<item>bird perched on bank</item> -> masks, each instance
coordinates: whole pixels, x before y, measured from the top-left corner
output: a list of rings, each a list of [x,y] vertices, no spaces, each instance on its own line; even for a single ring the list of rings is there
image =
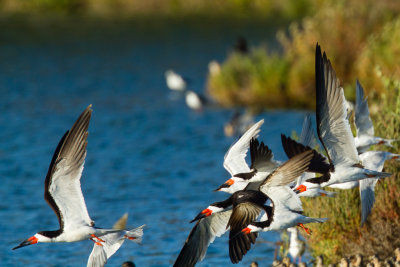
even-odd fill
[[[301,258],[304,253],[306,248],[306,244],[305,241],[301,240],[298,235],[298,229],[295,227],[291,227],[286,230],[290,233],[289,249],[288,251],[292,258],[294,263],[296,263],[296,259],[298,259],[299,263],[302,262]]]
[[[13,248],[13,250],[30,245],[42,242],[44,243],[63,242],[73,242],[91,239],[95,244],[94,250],[103,250],[108,248],[109,244],[107,240],[112,235],[116,234],[129,239],[136,240],[140,240],[143,234],[142,230],[143,226],[129,231],[113,229],[107,229],[97,228],[88,213],[81,189],[80,180],[86,155],[88,128],[92,111],[90,104],[79,117],[72,127],[70,131],[67,131],[61,139],[55,151],[49,167],[45,182],[45,199],[57,216],[60,228],[53,231],[41,231],[32,236]],[[107,258],[106,253],[101,252],[95,255],[91,254],[90,258],[96,258],[97,266],[103,266]]]
[[[318,255],[315,260],[315,267],[325,267],[324,264],[323,260],[323,256],[319,255]]]

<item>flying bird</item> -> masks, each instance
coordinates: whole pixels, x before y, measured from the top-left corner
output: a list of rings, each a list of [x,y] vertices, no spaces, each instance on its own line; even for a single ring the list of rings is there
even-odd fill
[[[45,182],[44,198],[56,214],[59,222],[59,229],[51,231],[41,231],[32,236],[13,248],[13,250],[38,243],[71,242],[86,240],[91,239],[95,244],[94,250],[101,252],[93,256],[98,265],[104,264],[108,257],[112,255],[108,250],[112,244],[109,243],[111,235],[118,235],[124,238],[140,240],[143,234],[142,230],[143,226],[129,231],[117,229],[104,229],[96,227],[94,221],[92,221],[88,213],[81,188],[80,180],[87,151],[86,150],[89,124],[92,112],[90,104],[82,113],[69,131],[67,131],[61,139],[55,151],[49,167]]]
[[[370,115],[368,106],[367,97],[364,97],[364,90],[359,81],[357,79],[356,86],[356,93],[355,116],[355,122],[357,134],[355,138],[355,144],[359,153],[362,153],[366,151],[373,145],[380,144],[384,144],[388,146],[393,147],[391,143],[397,140],[391,139],[385,139],[380,137],[374,136],[374,127]]]
[[[350,125],[347,119],[347,113],[343,89],[330,62],[327,58],[325,53],[322,55],[320,46],[317,43],[316,50],[315,70],[316,76],[316,116],[318,137],[326,153],[330,167],[329,171],[318,177],[306,180],[314,184],[309,188],[316,187],[322,187],[334,184],[354,181],[373,177],[380,178],[389,176],[392,174],[370,170],[363,167],[360,163],[353,135],[350,128]],[[302,191],[306,191],[308,186],[301,185],[295,189]]]

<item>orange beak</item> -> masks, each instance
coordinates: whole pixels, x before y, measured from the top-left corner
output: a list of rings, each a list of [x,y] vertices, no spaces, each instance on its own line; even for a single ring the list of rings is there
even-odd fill
[[[233,183],[234,185],[234,180],[232,179],[227,180],[226,182],[216,189],[213,191],[219,191],[223,188],[227,188],[231,186]]]
[[[202,214],[206,215],[204,216],[206,217],[210,216],[212,214],[212,210],[211,210],[207,208],[207,209],[204,210],[200,213]]]
[[[294,191],[297,193],[301,193],[306,191],[307,189],[308,188],[304,185],[299,185]]]
[[[207,208],[208,209],[205,209],[201,212],[191,221],[189,222],[191,223],[193,222],[209,216],[212,214],[212,210],[211,210]]]
[[[38,238],[37,238],[34,236],[31,237],[24,241],[19,245],[13,248],[12,250],[13,250],[26,246],[38,243]]]
[[[251,229],[247,227],[241,230],[245,235],[247,235],[251,233]]]

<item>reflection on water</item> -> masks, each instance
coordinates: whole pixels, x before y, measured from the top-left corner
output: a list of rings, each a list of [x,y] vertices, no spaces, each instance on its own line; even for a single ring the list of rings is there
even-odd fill
[[[94,110],[89,130],[88,151],[82,182],[82,187],[90,215],[99,227],[110,227],[125,212],[129,212],[128,226],[147,225],[142,246],[128,242],[110,259],[109,266],[116,266],[131,259],[139,266],[169,266],[173,263],[193,225],[188,223],[197,213],[211,202],[225,198],[225,194],[211,191],[228,178],[228,173],[222,168],[223,156],[233,140],[223,136],[223,125],[230,117],[231,111],[216,108],[199,113],[188,110],[182,98],[170,98],[164,79],[164,71],[170,67],[191,78],[191,88],[200,92],[204,87],[208,61],[214,59],[221,60],[226,56],[226,52],[239,34],[244,35],[254,44],[267,40],[265,25],[246,27],[207,30],[182,26],[177,28],[151,27],[152,32],[145,32],[142,27],[110,30],[80,36],[69,39],[60,32],[61,40],[47,39],[27,42],[2,40],[0,47],[0,141],[0,175],[3,184],[0,188],[0,252],[2,265],[13,266],[83,266],[93,246],[91,241],[66,244],[40,244],[13,251],[12,247],[40,230],[49,230],[58,228],[56,217],[43,199],[44,178],[53,152],[60,138],[86,106],[91,103]],[[260,137],[274,150],[277,159],[285,159],[280,144],[280,133],[291,134],[293,128],[299,131],[304,114],[297,112],[269,112],[256,117],[266,119]],[[230,265],[228,254],[227,235],[211,244],[204,262],[198,266],[219,266]],[[244,266],[255,260],[269,264],[272,260],[274,247],[267,244],[259,244],[244,257]],[[278,234],[262,234],[264,240],[277,240]]]

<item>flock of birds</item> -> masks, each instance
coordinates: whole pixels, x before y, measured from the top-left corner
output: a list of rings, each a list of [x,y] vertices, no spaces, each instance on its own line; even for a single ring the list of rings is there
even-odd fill
[[[227,199],[210,204],[191,221],[196,223],[183,246],[173,266],[179,267],[194,266],[205,257],[208,245],[229,230],[229,256],[232,263],[239,263],[255,242],[259,232],[266,231],[290,229],[294,240],[297,236],[297,226],[310,233],[304,224],[315,222],[324,223],[328,218],[311,218],[303,215],[300,197],[321,196],[334,196],[332,192],[324,191],[321,187],[348,184],[347,187],[359,186],[362,203],[361,218],[364,223],[374,204],[374,188],[378,179],[392,175],[382,171],[385,160],[399,158],[399,155],[381,151],[367,151],[371,145],[380,144],[391,145],[392,140],[375,137],[367,103],[361,86],[357,81],[357,93],[355,109],[356,138],[352,135],[343,89],[330,62],[317,43],[316,50],[316,98],[317,102],[316,115],[318,137],[325,152],[326,157],[314,149],[316,142],[310,116],[306,116],[299,142],[282,134],[282,145],[289,159],[285,163],[275,160],[272,151],[262,142],[257,139],[263,119],[254,124],[231,146],[224,158],[224,167],[232,177],[215,190],[231,194]],[[89,216],[81,189],[80,180],[85,160],[89,125],[92,112],[90,104],[79,117],[70,130],[65,133],[56,148],[45,179],[45,199],[57,216],[59,223],[59,229],[54,231],[41,231],[19,244],[15,249],[38,243],[69,242],[92,240],[94,245],[86,266],[104,266],[109,258],[118,250],[126,239],[137,243],[141,242],[145,225],[126,231],[125,224],[109,229],[97,228]],[[247,150],[250,150],[251,165],[246,164]],[[297,251],[298,247],[293,247],[291,251]]]
[[[351,114],[340,83],[330,62],[317,43],[315,60],[316,90],[316,116],[318,137],[326,156],[313,149],[317,143],[315,139],[310,116],[306,117],[301,135],[298,142],[281,134],[282,146],[289,159],[285,162],[276,161],[271,150],[257,139],[263,120],[256,123],[251,127],[231,146],[224,158],[224,166],[232,177],[215,190],[232,194],[229,198],[211,204],[197,215],[191,222],[196,222],[173,266],[195,266],[197,262],[203,260],[209,244],[229,230],[229,256],[232,263],[239,263],[257,239],[258,232],[267,231],[279,231],[290,228],[293,244],[297,236],[297,227],[303,228],[309,234],[311,232],[303,225],[312,222],[324,223],[328,218],[311,218],[303,215],[300,197],[334,196],[333,192],[325,191],[321,187],[348,188],[359,186],[362,204],[361,215],[361,225],[365,222],[374,204],[374,188],[378,179],[392,176],[382,171],[384,162],[389,159],[399,159],[399,155],[383,151],[367,151],[371,145],[380,144],[391,146],[392,140],[374,136],[374,128],[369,115],[368,104],[361,86],[357,80],[355,112],[356,138],[352,133],[349,120]],[[293,254],[298,254],[302,249],[294,245],[289,247]],[[251,166],[247,164],[245,159],[248,149],[250,151]]]

